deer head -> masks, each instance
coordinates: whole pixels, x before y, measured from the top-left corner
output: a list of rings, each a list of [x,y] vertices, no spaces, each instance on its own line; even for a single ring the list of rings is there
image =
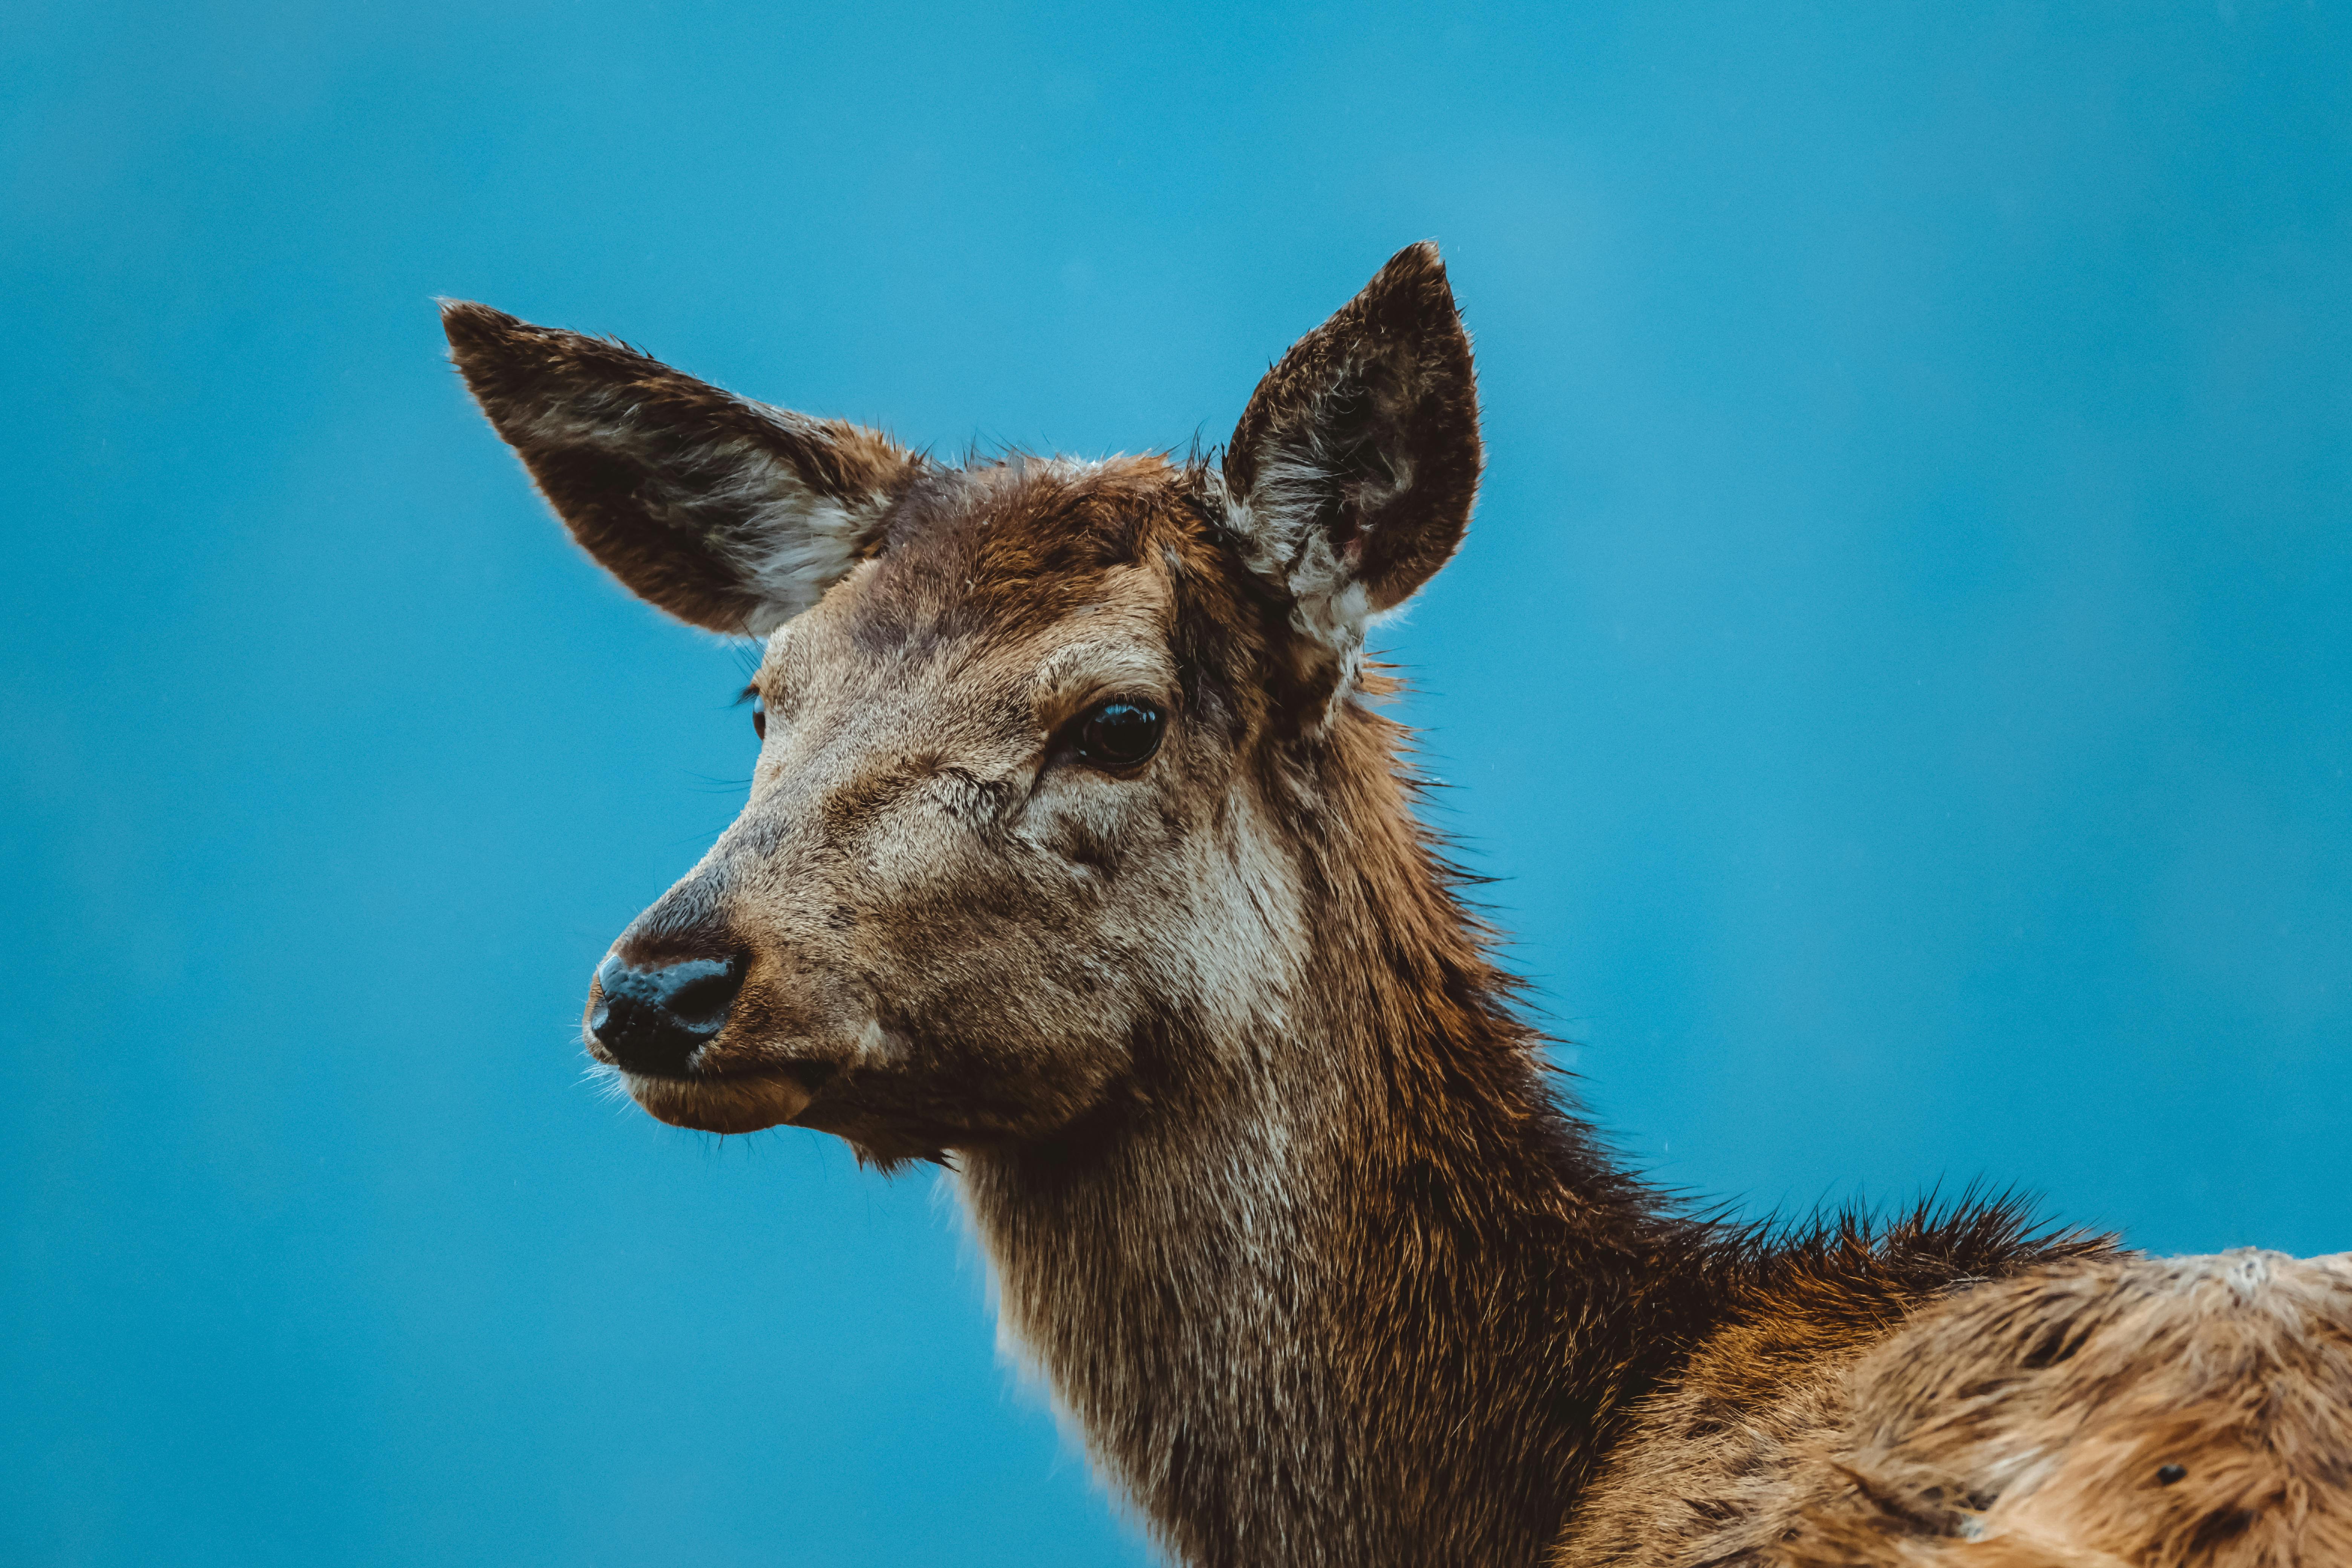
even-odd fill
[[[534,326],[474,303],[444,308],[454,358],[478,401],[580,544],[635,594],[692,625],[766,642],[753,687],[761,745],[746,807],[699,863],[619,936],[589,988],[586,1046],[656,1118],[725,1133],[790,1122],[838,1133],[879,1163],[1052,1135],[1109,1106],[1150,1102],[1172,1071],[1168,1040],[1229,1040],[1294,1011],[1313,939],[1315,887],[1349,870],[1317,863],[1335,840],[1300,825],[1346,815],[1345,778],[1389,771],[1389,741],[1359,662],[1368,622],[1416,592],[1459,544],[1481,466],[1471,355],[1436,250],[1410,247],[1265,375],[1218,464],[1015,458],[950,468],[863,428],[741,400],[611,342]]]

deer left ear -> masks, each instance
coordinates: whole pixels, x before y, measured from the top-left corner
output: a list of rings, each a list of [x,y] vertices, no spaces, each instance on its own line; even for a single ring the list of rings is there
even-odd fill
[[[614,342],[533,325],[477,303],[445,301],[442,316],[455,363],[499,434],[513,447],[576,541],[633,593],[687,622],[731,635],[764,636],[809,606],[860,561],[877,552],[889,508],[927,465],[876,431],[756,404],[695,379]]]
[[[1293,625],[1312,651],[1328,650],[1345,670],[1353,668],[1370,618],[1405,601],[1451,557],[1465,532],[1482,467],[1471,348],[1435,246],[1423,241],[1396,254],[1353,300],[1292,348],[1257,386],[1236,428],[1223,462],[1229,521],[1248,567],[1291,599]]]

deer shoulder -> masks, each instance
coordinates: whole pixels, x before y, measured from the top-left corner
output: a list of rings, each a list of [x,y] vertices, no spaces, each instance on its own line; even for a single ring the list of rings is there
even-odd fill
[[[2216,1256],[2158,1259],[2113,1253],[2057,1260],[1995,1281],[1964,1282],[1874,1330],[1849,1284],[1815,1280],[1805,1307],[1766,1300],[1704,1344],[1673,1383],[1644,1402],[1552,1557],[1553,1563],[1780,1568],[2111,1568],[2151,1564],[2262,1565],[2352,1562],[2352,1255],[2304,1259],[2247,1249]]]

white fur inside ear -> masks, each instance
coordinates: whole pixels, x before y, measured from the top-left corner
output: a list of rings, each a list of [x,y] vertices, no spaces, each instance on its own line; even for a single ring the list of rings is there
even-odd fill
[[[1341,664],[1340,690],[1352,684],[1373,612],[1367,591],[1317,521],[1332,480],[1313,464],[1287,458],[1264,463],[1247,500],[1232,495],[1213,470],[1209,479],[1212,505],[1222,505],[1225,525],[1245,565],[1255,575],[1286,592],[1290,602],[1290,626],[1306,647]]]
[[[1325,523],[1332,505],[1342,499],[1359,517],[1378,515],[1413,485],[1412,464],[1395,443],[1384,443],[1385,468],[1367,465],[1333,446],[1331,433],[1346,425],[1340,404],[1372,395],[1360,388],[1342,392],[1362,378],[1353,371],[1318,395],[1286,436],[1261,446],[1247,495],[1231,495],[1219,474],[1212,474],[1213,499],[1222,500],[1245,564],[1263,579],[1285,588],[1291,596],[1293,629],[1344,664],[1342,687],[1352,681],[1373,608],[1354,559],[1335,545]]]
[[[881,489],[836,496],[815,489],[785,458],[736,434],[721,435],[677,448],[673,428],[648,421],[641,408],[616,391],[599,391],[535,412],[513,439],[547,447],[602,449],[635,458],[648,475],[637,497],[650,514],[702,539],[738,573],[758,601],[742,629],[761,637],[814,605],[857,561],[891,502]],[[817,424],[790,411],[751,405],[789,438],[809,443],[828,438]]]
[[[845,498],[821,495],[805,484],[788,464],[760,454],[744,462],[720,499],[740,504],[749,521],[719,542],[719,547],[759,598],[757,606],[747,618],[746,630],[762,637],[813,605],[854,566],[890,501],[880,491]]]

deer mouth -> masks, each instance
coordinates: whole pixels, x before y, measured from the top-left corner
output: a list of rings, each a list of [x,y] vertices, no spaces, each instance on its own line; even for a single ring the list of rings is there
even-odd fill
[[[621,1071],[621,1079],[633,1100],[651,1116],[671,1125],[719,1133],[749,1132],[792,1122],[804,1111],[833,1070],[831,1064],[809,1063],[705,1072],[681,1078]]]

